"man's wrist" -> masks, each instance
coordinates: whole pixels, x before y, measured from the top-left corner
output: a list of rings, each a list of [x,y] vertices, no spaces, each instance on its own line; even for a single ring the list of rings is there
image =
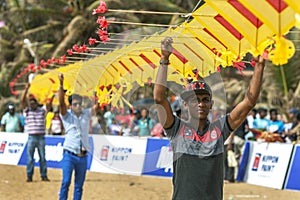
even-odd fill
[[[162,59],[159,61],[160,65],[169,65],[170,63],[168,59]]]

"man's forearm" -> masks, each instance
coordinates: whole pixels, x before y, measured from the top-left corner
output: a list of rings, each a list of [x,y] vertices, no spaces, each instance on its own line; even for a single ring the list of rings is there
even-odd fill
[[[251,81],[250,81],[248,90],[246,94],[246,97],[249,101],[251,106],[254,107],[256,103],[260,93],[262,83],[264,67],[264,63],[257,63],[255,67],[253,75]]]
[[[21,97],[21,102],[23,110],[24,109],[26,108],[26,98],[29,88],[29,84],[27,84],[23,93]]]
[[[167,85],[167,80],[168,66],[166,65],[161,64],[158,70],[155,84],[154,89],[154,99],[157,99],[159,97],[165,96],[166,89]]]
[[[62,104],[64,103],[64,93],[63,84],[60,84],[58,92],[59,99],[59,103]]]
[[[63,86],[63,82],[62,84],[61,82],[59,88],[58,93],[60,108],[60,113],[63,115],[65,115],[67,107],[66,109],[65,96],[65,94]]]

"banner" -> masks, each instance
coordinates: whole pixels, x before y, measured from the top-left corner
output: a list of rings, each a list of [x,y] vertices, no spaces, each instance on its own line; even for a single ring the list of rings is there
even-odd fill
[[[294,149],[293,154],[291,161],[290,166],[288,173],[286,182],[285,189],[296,190],[300,190],[300,144],[296,144]]]
[[[54,168],[61,168],[61,162],[63,158],[63,150],[64,136],[52,136],[46,135],[45,138],[45,155],[47,163],[47,167]],[[20,159],[18,165],[26,165],[27,163],[27,144],[23,152]],[[34,155],[34,164],[35,166],[39,166],[39,158],[38,151],[36,148]],[[91,164],[92,160],[92,154],[88,152],[88,164],[87,168],[90,169]],[[89,141],[91,148],[91,153],[93,149],[93,141],[91,137],[89,137]]]
[[[258,185],[279,189],[283,188],[285,177],[288,167],[293,147],[293,144],[271,143],[265,143],[251,142],[250,151],[249,164],[248,164],[244,180],[248,183]]]
[[[95,144],[93,154],[93,159],[90,171],[109,173],[125,174],[134,175],[141,175],[144,162],[147,140],[146,138],[130,137],[121,136],[97,135],[93,135],[92,137]]]
[[[1,132],[0,135],[0,164],[2,164],[17,165],[23,152],[27,142],[28,136],[27,134],[19,133],[13,133]]]
[[[147,146],[145,158],[145,163],[143,169],[143,175],[163,176],[170,177],[173,175],[173,152],[168,139],[150,138],[148,138],[147,142]]]

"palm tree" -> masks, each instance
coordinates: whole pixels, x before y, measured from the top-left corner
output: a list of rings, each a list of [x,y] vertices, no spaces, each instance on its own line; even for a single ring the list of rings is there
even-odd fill
[[[89,37],[96,37],[96,17],[90,14],[99,4],[99,0],[78,0],[71,4],[66,0],[2,0],[0,6],[0,19],[5,23],[4,27],[0,28],[0,62],[1,68],[0,75],[2,83],[0,86],[0,97],[7,98],[12,96],[10,92],[9,83],[30,63],[38,63],[40,59],[48,59],[52,57],[59,57],[66,53],[66,50],[72,48],[72,44],[78,44],[87,43]],[[105,0],[109,9],[121,9],[128,10],[132,8],[136,10],[144,10],[176,12],[191,12],[195,6],[196,1],[172,0],[138,0],[134,1],[130,0],[117,1],[113,0]],[[184,19],[177,16],[164,15],[152,16],[134,13],[109,12],[105,14],[107,18],[114,18],[115,21],[125,21],[158,24],[181,23]],[[132,25],[127,25],[111,24],[109,27],[109,33],[113,35],[132,28]],[[24,46],[24,40],[25,38],[32,42],[32,48],[35,53],[34,58]],[[15,89],[22,90],[27,80],[27,76],[22,76],[18,82]],[[142,31],[151,34],[155,31],[147,28],[135,29],[135,31],[138,35]]]

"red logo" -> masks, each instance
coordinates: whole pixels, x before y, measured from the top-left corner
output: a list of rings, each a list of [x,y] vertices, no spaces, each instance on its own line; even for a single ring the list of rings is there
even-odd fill
[[[7,141],[2,141],[1,144],[0,148],[0,152],[1,154],[4,153]]]
[[[100,160],[103,161],[107,161],[108,158],[109,146],[103,146],[101,152]]]

